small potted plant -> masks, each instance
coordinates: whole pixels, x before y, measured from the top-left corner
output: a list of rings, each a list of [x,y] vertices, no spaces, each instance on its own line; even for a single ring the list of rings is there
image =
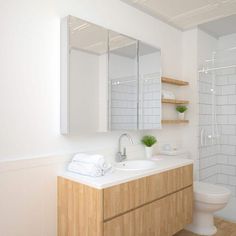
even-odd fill
[[[153,146],[157,141],[155,137],[150,135],[147,135],[143,137],[141,141],[144,146],[145,146],[145,150],[147,159],[150,159],[152,157],[153,151]]]
[[[180,120],[184,120],[185,118],[185,110],[186,112],[188,108],[185,106],[178,106],[177,105],[176,110],[178,113],[178,117]]]

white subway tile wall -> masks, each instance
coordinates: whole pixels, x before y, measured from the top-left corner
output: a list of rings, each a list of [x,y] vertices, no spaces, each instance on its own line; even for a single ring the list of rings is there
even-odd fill
[[[111,82],[111,89],[110,93],[111,99],[111,130],[135,130],[138,128],[142,130],[149,129],[159,129],[161,126],[161,88],[160,73],[154,73],[150,74],[142,75],[138,84],[136,76],[125,77],[117,79],[113,79]]]
[[[129,76],[131,77],[126,77],[115,80],[116,79],[112,80],[111,85],[111,129],[114,130],[135,130],[137,127],[137,92],[137,80],[135,77]]]
[[[212,134],[212,108],[212,90],[211,92],[212,86],[212,78],[210,74],[206,74],[201,76],[199,80],[199,140],[201,135],[201,130],[204,130],[204,136],[200,144],[199,149],[199,176],[200,180],[205,182],[216,183],[217,181],[218,168],[217,164],[218,158],[218,149],[219,149],[217,144],[212,143],[211,139],[207,137]],[[225,101],[221,101],[221,103],[223,102]]]
[[[159,129],[161,126],[161,101],[160,103],[161,95],[161,85],[160,74],[156,73],[149,75],[144,75],[140,76],[139,85],[139,129]]]
[[[215,77],[215,93],[216,117],[218,124],[218,129],[220,135],[218,139],[213,140],[209,138],[212,133],[212,114],[211,116],[212,108],[212,81],[213,75],[210,73],[202,76],[199,80],[199,141],[200,139],[200,133],[203,128],[205,131],[204,145],[199,145],[200,152],[199,153],[199,177],[201,181],[219,184],[225,186],[231,190],[233,196],[236,196],[236,69],[220,70]]]

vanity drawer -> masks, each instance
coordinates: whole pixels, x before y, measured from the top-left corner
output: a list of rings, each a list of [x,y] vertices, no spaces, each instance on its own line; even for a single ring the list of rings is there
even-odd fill
[[[175,169],[161,173],[150,176],[145,177],[119,185],[113,186],[109,188],[104,189],[103,195],[104,207],[104,220],[106,220],[126,212],[130,210],[138,207],[144,204],[151,202],[171,193],[175,192],[188,186],[192,185],[193,181],[193,166],[191,165],[186,166]]]
[[[190,223],[192,219],[193,197],[193,190],[192,186],[189,187],[148,204],[122,215],[108,221],[104,223],[104,236],[111,236],[109,235],[118,236],[171,236],[183,228],[186,224]]]

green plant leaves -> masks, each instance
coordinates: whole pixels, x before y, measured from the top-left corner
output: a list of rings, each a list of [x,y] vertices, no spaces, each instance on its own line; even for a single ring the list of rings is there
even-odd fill
[[[177,111],[181,113],[184,113],[188,108],[185,106],[177,106],[176,108],[176,112]]]
[[[154,136],[148,135],[147,135],[143,137],[141,141],[142,143],[143,144],[148,147],[150,147],[154,145],[157,141],[157,140]]]

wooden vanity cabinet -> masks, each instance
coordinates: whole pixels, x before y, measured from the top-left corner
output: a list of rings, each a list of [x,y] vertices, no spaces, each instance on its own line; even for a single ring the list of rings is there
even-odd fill
[[[170,236],[183,229],[185,225],[191,222],[192,216],[192,186],[185,189],[172,194],[136,209],[125,214],[114,218],[104,223],[104,236],[166,236]]]
[[[145,177],[103,189],[96,189],[58,176],[58,235],[61,236],[171,236],[180,230],[184,228],[184,226],[192,221],[193,193],[193,169],[192,164],[182,167],[157,174]]]

